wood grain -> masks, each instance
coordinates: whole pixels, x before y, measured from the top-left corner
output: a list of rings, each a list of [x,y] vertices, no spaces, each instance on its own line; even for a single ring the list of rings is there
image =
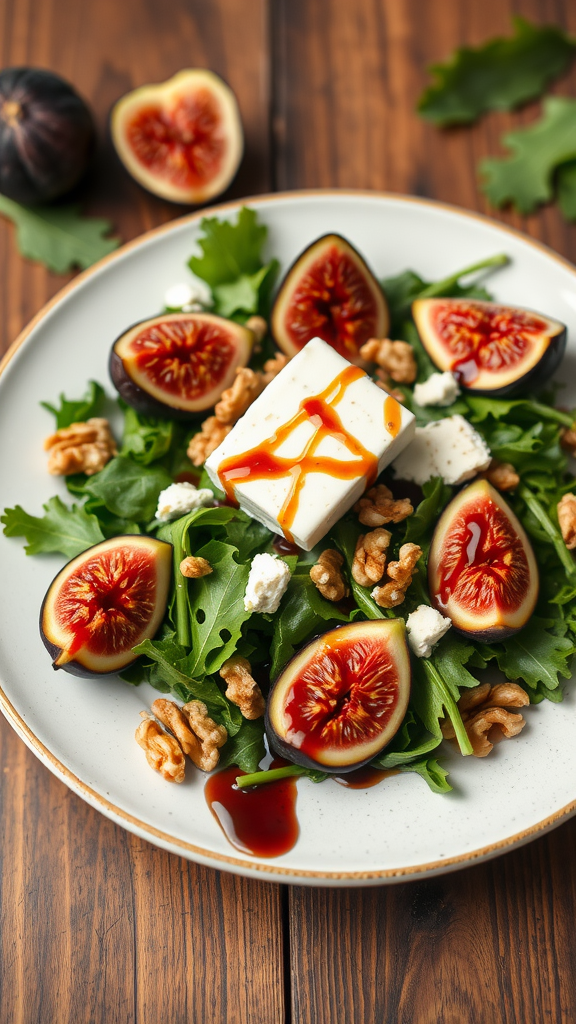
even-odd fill
[[[283,960],[280,888],[209,871],[157,849],[119,829],[71,793],[39,763],[2,719],[0,726],[0,796],[3,824],[0,852],[0,1019],[3,1024],[143,1024],[222,1021],[232,1024],[277,1024],[284,1019]],[[125,241],[179,214],[182,210],[146,194],[123,170],[110,145],[106,124],[110,107],[126,90],[149,81],[161,81],[185,66],[208,66],[222,75],[237,92],[246,133],[246,156],[229,196],[269,189],[267,4],[253,0],[248,10],[230,0],[152,2],[99,0],[76,4],[59,0],[17,0],[0,5],[1,66],[31,64],[52,68],[73,82],[96,111],[100,143],[95,169],[77,193],[88,212],[110,217]],[[0,349],[5,349],[31,317],[66,280],[18,257],[11,227],[0,220]]]
[[[571,927],[575,904],[573,856],[576,840],[576,822],[570,822],[548,837],[492,863],[435,880],[364,891],[289,890],[292,1011],[293,1024],[371,1024],[375,1021],[398,1024],[489,1024],[552,1021],[558,1024],[574,1020],[576,1011],[575,942]],[[576,256],[576,230],[551,206],[528,218],[490,209],[477,184],[476,165],[483,156],[498,154],[501,132],[536,118],[536,103],[517,114],[492,114],[472,128],[439,131],[416,116],[415,104],[427,80],[426,66],[447,56],[454,48],[509,31],[511,12],[561,24],[576,34],[576,7],[567,1],[526,0],[514,4],[492,0],[440,0],[395,2],[391,0],[278,0],[274,20],[274,162],[277,187],[285,189],[311,186],[380,189],[428,196],[487,213],[542,240],[573,260]],[[554,91],[576,95],[575,67]]]

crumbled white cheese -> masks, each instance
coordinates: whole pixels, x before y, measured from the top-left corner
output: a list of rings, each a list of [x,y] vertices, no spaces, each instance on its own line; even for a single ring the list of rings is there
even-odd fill
[[[177,283],[168,288],[163,297],[166,308],[186,312],[200,311],[212,305],[212,298],[210,290],[207,284],[198,278],[191,283]]]
[[[414,388],[414,400],[420,407],[431,406],[447,406],[452,404],[456,399],[460,391],[457,380],[450,371],[440,373],[433,373],[425,382],[416,384]]]
[[[423,658],[429,658],[433,647],[444,635],[452,625],[450,618],[445,617],[437,610],[429,606],[421,604],[407,617],[406,626],[410,647],[416,656]]]
[[[423,428],[417,428],[414,439],[393,463],[396,478],[411,481],[421,485],[434,476],[441,476],[446,484],[457,485],[473,477],[479,472],[488,468],[492,454],[481,436],[462,415],[455,415],[429,423]]]
[[[274,555],[266,553],[255,554],[252,561],[244,598],[244,607],[247,612],[272,613],[276,612],[290,580],[290,571],[286,562]]]
[[[318,446],[313,449],[318,468],[308,465],[299,493],[295,514],[289,529],[295,544],[310,551],[363,493],[368,482],[361,468],[356,475],[338,472],[338,462],[344,466],[357,459],[353,449],[358,443],[376,458],[375,475],[379,474],[414,437],[415,420],[412,414],[379,388],[364,373],[341,388],[329,389],[351,365],[327,343],[316,337],[309,341],[264,390],[206,461],[206,469],[215,486],[222,487],[217,470],[224,460],[238,457],[266,443],[287,463],[284,476],[264,474],[233,480],[235,497],[241,508],[276,534],[282,533],[282,511],[298,477],[293,473],[322,428],[322,417],[313,416],[298,424],[281,442],[276,440],[284,427],[298,415],[302,402],[326,392],[328,405],[332,403],[345,431],[322,432]],[[321,469],[324,460],[328,463],[328,469]]]
[[[158,505],[156,513],[156,519],[161,522],[168,522],[178,518],[197,508],[213,505],[214,495],[211,489],[198,489],[193,484],[186,482],[172,484],[160,493],[158,500]]]

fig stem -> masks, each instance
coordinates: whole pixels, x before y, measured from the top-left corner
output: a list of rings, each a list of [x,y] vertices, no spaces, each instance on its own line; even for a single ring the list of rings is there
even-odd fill
[[[426,298],[430,297],[441,296],[456,285],[461,278],[484,269],[494,268],[506,265],[511,261],[506,254],[499,254],[494,256],[473,264],[446,278],[441,281],[432,283],[419,292],[417,298]]]
[[[306,767],[295,765],[289,765],[282,767],[236,777],[236,785],[241,789],[263,784],[289,777],[303,775],[307,773]]]
[[[421,663],[430,683],[435,690],[452,723],[461,753],[466,756],[473,753],[472,745],[468,736],[457,705],[449,691],[448,687],[435,667],[428,658],[422,658]]]
[[[545,532],[553,545],[559,558],[569,577],[576,577],[576,564],[560,533],[535,495],[526,485],[521,485],[518,491],[519,495]]]

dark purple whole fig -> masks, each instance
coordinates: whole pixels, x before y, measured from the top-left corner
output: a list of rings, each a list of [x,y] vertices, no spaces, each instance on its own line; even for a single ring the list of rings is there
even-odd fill
[[[68,192],[80,179],[84,173],[94,150],[95,132],[92,116],[85,102],[69,84],[57,75],[42,69],[21,67],[4,69],[0,74],[0,192],[19,203],[32,204],[50,201]]]

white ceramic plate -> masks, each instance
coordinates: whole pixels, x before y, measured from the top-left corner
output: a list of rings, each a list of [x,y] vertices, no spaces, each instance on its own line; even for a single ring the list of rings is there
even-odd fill
[[[528,725],[517,739],[499,744],[485,761],[446,752],[454,793],[434,796],[420,779],[409,774],[394,777],[369,790],[347,790],[330,782],[315,786],[307,780],[298,781],[299,841],[289,854],[271,861],[238,854],[228,843],[206,805],[201,774],[190,772],[184,785],[169,785],[149,769],[133,737],[139,714],[158,694],[147,687],[133,688],[114,677],[92,682],[53,671],[38,633],[38,611],[47,586],[64,560],[57,556],[25,558],[20,539],[0,538],[0,669],[2,709],[18,733],[49,768],[83,798],[119,824],[160,846],[210,866],[254,877],[315,885],[367,885],[436,873],[489,857],[565,820],[576,808],[575,702],[570,685],[563,705],[544,703],[527,710]],[[47,475],[42,441],[52,428],[52,417],[38,405],[42,399],[54,401],[62,390],[70,397],[81,395],[89,377],[108,384],[107,363],[110,344],[127,325],[158,312],[167,286],[187,278],[186,262],[195,246],[202,213],[172,223],[141,238],[77,278],[28,327],[4,361],[0,385],[0,508],[18,503],[34,515],[54,492],[67,498],[63,482]],[[513,262],[490,280],[490,288],[502,302],[530,306],[569,324],[572,342],[560,376],[576,383],[576,270],[542,246],[484,218],[428,201],[376,194],[312,192],[249,199],[269,228],[269,252],[279,257],[284,269],[309,242],[329,231],[342,233],[364,254],[379,277],[412,268],[431,281],[500,251],[508,254]],[[231,218],[241,204],[227,204],[214,212]]]

